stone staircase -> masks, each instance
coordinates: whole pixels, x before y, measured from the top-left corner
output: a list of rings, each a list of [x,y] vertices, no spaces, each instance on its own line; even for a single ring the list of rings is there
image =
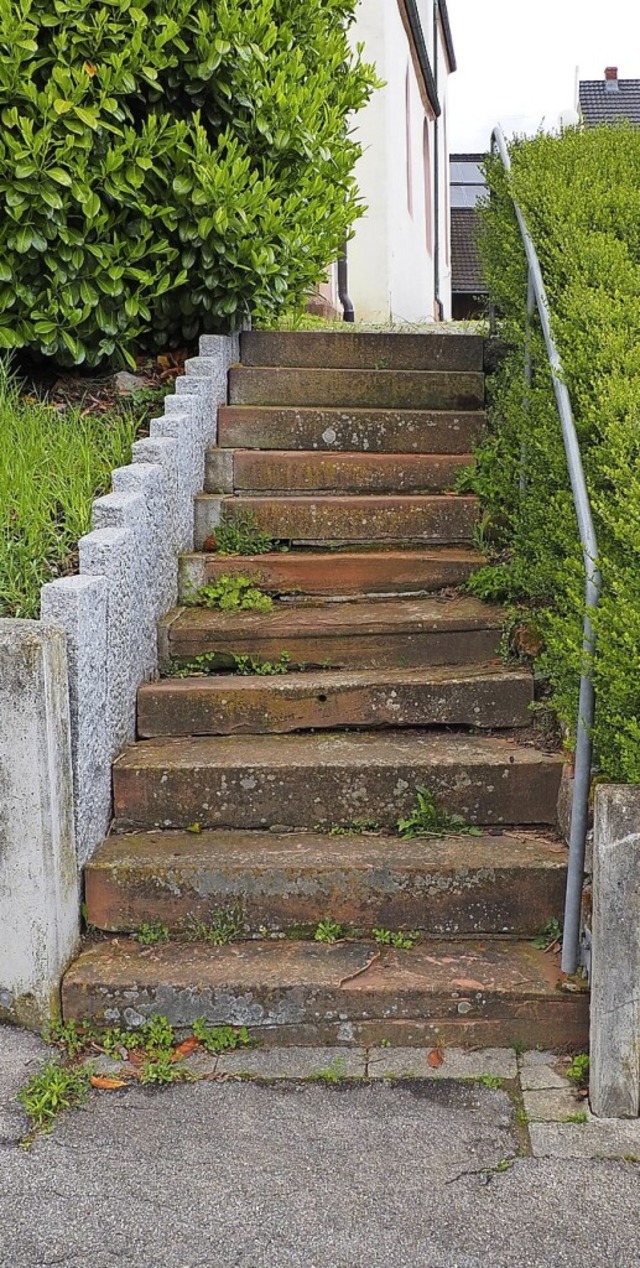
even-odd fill
[[[554,833],[562,759],[536,749],[529,732],[532,676],[499,661],[502,614],[459,591],[481,560],[473,544],[479,512],[476,498],[452,492],[484,428],[483,340],[475,336],[342,333],[243,335],[242,365],[230,371],[229,405],[220,412],[218,443],[208,454],[205,492],[195,500],[196,552],[180,561],[183,596],[233,573],[251,577],[276,599],[272,612],[229,612],[182,605],[160,624],[160,654],[165,671],[206,656],[209,673],[150,682],[138,692],[138,740],[113,764],[115,830],[85,870],[88,922],[108,935],[90,942],[64,978],[64,1016],[131,1023],[156,1011],[185,1026],[202,1015],[215,1022],[246,1024],[266,1043],[360,1043],[561,1046],[584,1045],[587,1025],[586,996],[558,989],[558,957],[533,945],[534,936],[562,911],[567,852]],[[248,508],[277,548],[255,556],[223,557],[211,550],[220,519]],[[434,795],[438,809],[480,830],[401,840],[395,825],[413,809],[420,786]],[[184,934],[228,918],[238,925],[235,940],[219,947]],[[153,920],[173,930],[170,942],[146,948],[129,935]],[[376,943],[371,930],[420,931],[413,950]],[[282,666],[285,652],[287,673],[249,676],[232,671],[239,657]],[[348,936],[330,945],[314,940],[314,930],[326,919],[342,925]]]

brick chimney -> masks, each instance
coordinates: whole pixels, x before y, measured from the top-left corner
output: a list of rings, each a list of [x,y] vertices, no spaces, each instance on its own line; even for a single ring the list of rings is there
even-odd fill
[[[605,91],[611,93],[615,93],[619,92],[618,72],[618,67],[607,67],[605,70]]]

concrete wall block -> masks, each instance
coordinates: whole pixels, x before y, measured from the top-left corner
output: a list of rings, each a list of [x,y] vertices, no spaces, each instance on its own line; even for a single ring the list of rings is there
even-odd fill
[[[151,576],[154,546],[144,497],[138,492],[114,492],[94,501],[92,514],[93,526],[96,530],[107,528],[124,529],[130,536],[134,545],[131,551],[128,577],[129,613],[129,664],[131,676],[130,692],[134,697],[139,683],[154,675],[156,664],[154,649],[155,617]]]
[[[592,1111],[600,1117],[615,1118],[637,1118],[640,1114],[640,786],[599,785],[595,792],[592,943],[590,1094]]]
[[[112,474],[114,492],[141,496],[144,504],[145,529],[141,533],[141,551],[140,570],[144,575],[146,598],[145,612],[141,614],[140,638],[143,634],[142,620],[146,617],[144,640],[145,679],[157,674],[157,649],[156,628],[157,620],[167,612],[165,597],[168,590],[168,577],[172,578],[174,588],[177,565],[172,546],[171,508],[164,495],[165,475],[163,468],[157,464],[138,463],[115,470]]]
[[[174,437],[151,436],[135,442],[132,448],[132,464],[154,464],[162,467],[164,482],[164,500],[166,504],[169,536],[167,547],[174,562],[180,551],[180,518],[178,498],[178,475],[179,457],[178,443]],[[167,577],[167,595],[165,611],[175,603],[175,578]]]
[[[150,434],[152,439],[167,438],[176,441],[177,525],[178,538],[176,543],[178,551],[191,550],[193,546],[193,498],[202,489],[204,481],[204,447],[201,440],[199,425],[191,410],[187,408],[181,412],[171,412],[159,419],[151,419]]]
[[[41,612],[43,622],[62,628],[66,635],[71,726],[76,841],[79,861],[84,864],[105,836],[110,817],[111,797],[110,750],[107,723],[107,583],[104,577],[74,576],[47,583],[41,590]]]
[[[37,1028],[58,1009],[60,978],[76,949],[79,935],[79,883],[73,820],[72,765],[65,632],[35,621],[0,620],[0,800],[0,1018]]]
[[[176,395],[180,399],[190,398],[192,403],[192,412],[197,422],[201,445],[204,449],[208,443],[215,443],[217,427],[217,407],[214,397],[214,380],[205,374],[196,376],[192,374],[176,380]]]
[[[132,642],[136,635],[132,628],[132,586],[135,573],[134,554],[137,547],[136,535],[126,529],[109,527],[96,530],[79,540],[80,574],[105,577],[107,583],[108,597],[107,620],[107,693],[108,763],[135,735],[135,692],[131,690],[135,675],[132,666]]]
[[[206,452],[205,476],[206,491],[232,494],[234,489],[234,451],[210,447]]]

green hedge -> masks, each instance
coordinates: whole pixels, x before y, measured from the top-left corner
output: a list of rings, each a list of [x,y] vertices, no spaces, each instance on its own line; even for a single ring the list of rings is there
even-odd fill
[[[603,779],[640,782],[640,129],[621,127],[568,131],[559,137],[541,136],[512,144],[512,186],[533,234],[549,295],[554,329],[574,410],[598,538],[605,593],[597,617],[595,756]],[[558,714],[571,730],[575,728],[584,596],[584,572],[556,406],[539,331],[534,342],[535,381],[528,410],[523,393],[524,333],[527,282],[523,250],[502,165],[493,159],[487,167],[492,202],[484,212],[483,248],[491,294],[501,316],[501,333],[507,345],[506,360],[494,377],[491,433],[480,454],[476,485],[486,504],[502,553],[497,570],[480,573],[474,587],[485,596],[527,601],[546,643],[537,668],[548,677]],[[522,469],[527,477],[524,492],[519,490]]]
[[[349,134],[351,113],[365,105],[375,81],[373,71],[349,48],[348,32],[358,0],[52,0],[0,0],[0,348],[29,347],[66,364],[93,364],[105,357],[128,361],[145,335],[157,346],[238,325],[250,312],[262,318],[284,307],[295,308],[334,258],[361,210],[352,174],[359,148]]]

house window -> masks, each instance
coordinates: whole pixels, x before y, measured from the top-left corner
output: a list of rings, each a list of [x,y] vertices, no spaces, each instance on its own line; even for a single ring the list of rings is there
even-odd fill
[[[411,115],[411,88],[410,67],[408,63],[407,67],[405,81],[405,110],[406,132],[406,171],[407,193],[407,205],[410,216],[413,216],[413,180],[412,157],[412,138]]]
[[[423,155],[424,177],[425,217],[427,251],[431,256],[433,252],[433,191],[430,144],[428,121],[425,117],[423,124]]]

